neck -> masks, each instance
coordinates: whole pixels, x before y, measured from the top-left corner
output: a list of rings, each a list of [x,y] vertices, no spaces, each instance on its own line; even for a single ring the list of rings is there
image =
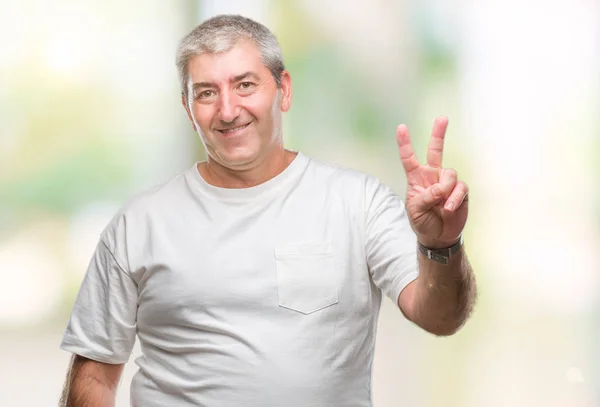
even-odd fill
[[[198,171],[205,181],[211,185],[223,188],[249,188],[263,183],[273,178],[285,170],[294,159],[297,153],[281,148],[277,148],[272,151],[256,165],[242,169],[234,169],[223,166],[209,156],[207,161],[198,164]]]

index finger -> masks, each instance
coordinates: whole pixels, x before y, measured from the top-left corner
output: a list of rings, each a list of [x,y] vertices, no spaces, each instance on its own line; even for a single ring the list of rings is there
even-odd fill
[[[442,168],[442,163],[444,140],[445,135],[448,123],[448,119],[442,116],[435,119],[433,128],[432,132],[432,136],[428,147],[427,156],[427,162],[429,166],[437,168]]]
[[[410,135],[407,126],[402,124],[397,127],[397,131],[396,135],[397,141],[399,147],[400,155],[401,160],[406,173],[408,174],[419,167],[420,164],[412,146],[410,139]]]

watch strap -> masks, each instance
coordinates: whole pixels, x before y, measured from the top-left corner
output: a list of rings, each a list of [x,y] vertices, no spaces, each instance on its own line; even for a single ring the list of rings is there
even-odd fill
[[[425,246],[418,242],[418,246],[419,250],[423,255],[429,259],[445,265],[449,264],[449,259],[460,250],[463,245],[463,238],[462,233],[458,242],[452,246],[447,248],[437,249],[431,249]]]

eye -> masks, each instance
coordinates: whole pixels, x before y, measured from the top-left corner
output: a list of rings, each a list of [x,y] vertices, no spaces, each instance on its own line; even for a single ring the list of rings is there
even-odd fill
[[[252,82],[243,82],[239,84],[240,89],[245,90],[251,89],[254,85]]]
[[[214,92],[211,90],[204,90],[198,94],[198,98],[208,98],[212,96]]]

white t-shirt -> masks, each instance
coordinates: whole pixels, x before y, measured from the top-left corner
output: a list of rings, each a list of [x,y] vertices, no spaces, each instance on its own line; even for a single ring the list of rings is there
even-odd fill
[[[396,303],[401,290],[418,276],[416,238],[409,224],[403,202],[387,187],[370,175],[317,161],[300,153],[280,175],[255,187],[243,189],[218,188],[205,182],[195,166],[160,186],[134,197],[113,219],[102,234],[83,281],[60,348],[96,360],[114,364],[127,362],[137,333],[143,354],[134,361],[140,367],[131,384],[131,405],[135,407],[195,406],[220,407],[298,407],[371,406],[371,375],[376,327],[383,292]]]

